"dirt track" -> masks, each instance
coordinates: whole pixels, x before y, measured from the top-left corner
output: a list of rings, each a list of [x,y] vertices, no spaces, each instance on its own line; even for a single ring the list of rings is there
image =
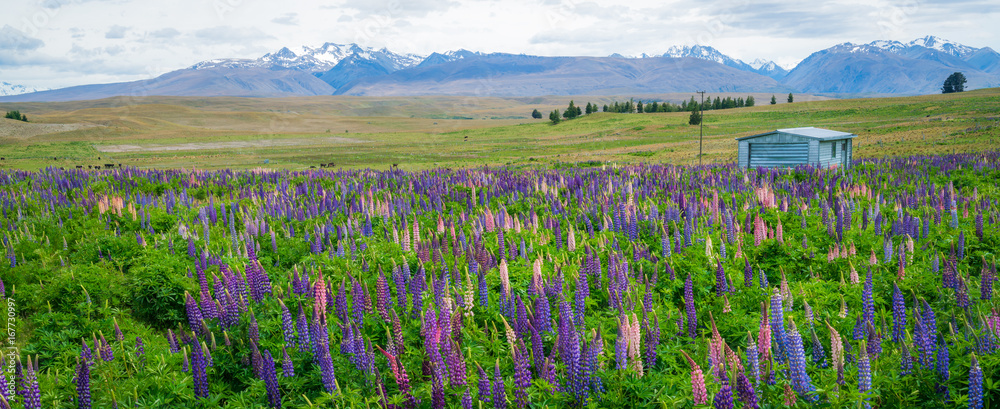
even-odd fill
[[[111,145],[94,145],[95,149],[101,152],[112,153],[144,152],[159,151],[175,151],[200,150],[258,148],[326,144],[341,143],[345,144],[352,143],[365,143],[369,141],[339,137],[323,137],[319,138],[283,139],[266,139],[247,141],[186,143],[178,144],[154,144],[132,145],[127,144]]]

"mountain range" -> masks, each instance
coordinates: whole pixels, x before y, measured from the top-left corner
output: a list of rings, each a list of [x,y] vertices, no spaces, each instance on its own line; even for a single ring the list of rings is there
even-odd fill
[[[10,96],[23,94],[37,92],[43,90],[37,88],[23,85],[19,84],[13,84],[8,82],[2,81],[0,84],[0,97],[5,96]]]
[[[975,48],[929,35],[906,43],[880,40],[865,44],[844,43],[813,53],[789,71],[770,60],[757,59],[749,63],[731,57],[710,46],[674,46],[657,55],[590,57],[549,57],[459,50],[420,56],[349,44],[326,43],[318,47],[284,48],[256,59],[218,59],[206,61],[147,80],[120,83],[88,85],[12,95],[0,94],[0,101],[60,101],[146,95],[271,97],[326,95],[468,95],[472,96],[617,95],[705,90],[711,92],[801,92],[837,95],[922,94],[938,92],[945,77],[959,70],[968,78],[967,88],[1000,87],[1000,54],[988,47]]]

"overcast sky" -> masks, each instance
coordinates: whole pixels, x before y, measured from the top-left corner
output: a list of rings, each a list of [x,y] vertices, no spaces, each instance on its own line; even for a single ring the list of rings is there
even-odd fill
[[[0,81],[46,88],[146,79],[212,58],[255,58],[285,46],[318,46],[325,42],[350,43],[423,55],[462,48],[475,51],[585,56],[660,54],[673,45],[708,45],[748,62],[760,57],[790,68],[813,52],[844,42],[866,43],[878,39],[907,41],[930,34],[975,47],[1000,47],[1000,2],[993,0],[843,0],[824,2],[793,0],[625,0],[613,1],[547,0],[339,0],[315,1],[222,0],[19,0],[5,2],[0,19]]]

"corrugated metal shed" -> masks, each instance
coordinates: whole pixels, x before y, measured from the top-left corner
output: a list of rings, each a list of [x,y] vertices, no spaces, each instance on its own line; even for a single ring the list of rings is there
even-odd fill
[[[849,168],[851,164],[853,151],[853,140],[857,135],[849,133],[814,127],[781,129],[736,139],[738,143],[738,165],[743,168],[758,167],[790,167],[806,164],[827,168],[834,168],[838,167]]]

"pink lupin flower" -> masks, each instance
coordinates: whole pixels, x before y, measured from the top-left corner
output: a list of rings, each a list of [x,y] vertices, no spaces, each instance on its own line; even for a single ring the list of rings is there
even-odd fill
[[[766,304],[762,302],[761,305],[761,321],[758,336],[758,351],[760,352],[762,361],[766,361],[770,358],[771,344],[771,333],[770,324],[768,318],[769,317]]]
[[[699,365],[685,352],[681,351],[682,353],[688,361],[692,368],[692,372],[691,376],[692,382],[692,395],[695,405],[702,405],[707,404],[708,400],[704,377],[703,373]]]

